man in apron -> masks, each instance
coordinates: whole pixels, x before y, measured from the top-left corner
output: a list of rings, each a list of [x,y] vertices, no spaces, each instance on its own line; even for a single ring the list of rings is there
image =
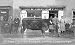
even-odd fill
[[[55,16],[52,20],[54,25],[55,31],[54,29],[54,33],[58,35],[58,27],[59,29],[58,25],[59,21],[57,17],[57,14],[55,14]]]
[[[52,18],[52,17],[51,15],[49,22],[49,32],[53,33],[54,32],[54,28]]]

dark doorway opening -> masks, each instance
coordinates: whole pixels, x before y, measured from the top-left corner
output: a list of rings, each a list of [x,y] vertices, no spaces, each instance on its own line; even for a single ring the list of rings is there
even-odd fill
[[[56,13],[58,18],[58,11],[53,10],[52,12],[50,9],[49,14],[49,18],[52,16],[53,19],[55,16]]]

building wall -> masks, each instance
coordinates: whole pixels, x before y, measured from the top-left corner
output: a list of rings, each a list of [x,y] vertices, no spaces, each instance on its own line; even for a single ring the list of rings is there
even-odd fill
[[[55,5],[55,0],[18,0],[20,1],[16,0],[13,0],[14,4],[13,2],[13,7],[15,8],[19,8],[19,6],[44,6],[51,5]]]
[[[13,4],[14,12],[14,18],[18,16],[17,15],[19,16],[19,6],[44,6],[55,5],[55,0],[18,0],[20,1],[16,0],[13,0]]]
[[[20,11],[19,6],[62,6],[62,5],[66,6],[65,10],[64,11],[64,16],[66,19],[65,20],[69,19],[70,21],[68,22],[72,22],[71,18],[72,20],[72,9],[74,9],[75,7],[74,3],[75,5],[75,0],[0,0],[0,6],[13,6],[13,13],[12,11],[13,15],[13,19],[14,18],[18,16],[19,17],[20,12],[19,14]]]
[[[0,6],[9,6],[13,7],[13,0],[0,0]],[[11,8],[10,11],[11,14],[9,15],[12,16],[13,15],[12,11],[13,13],[13,8]]]
[[[64,5],[66,7],[64,11],[64,16],[66,21],[71,23],[72,21],[72,9],[75,8],[75,4],[74,6],[75,2],[74,4],[75,0],[13,0],[13,5],[14,11],[13,9],[14,16],[13,14],[14,18],[17,16],[19,16],[19,9],[20,11],[19,6],[60,6]],[[68,19],[68,20],[67,21],[67,19]]]
[[[13,0],[0,0],[0,6],[13,6]]]
[[[65,16],[65,20],[68,20],[66,21],[71,23],[72,21],[72,15],[73,17],[72,13],[72,9],[74,9],[75,7],[74,3],[75,5],[75,0],[56,0],[57,5],[62,5],[66,6],[64,14]]]

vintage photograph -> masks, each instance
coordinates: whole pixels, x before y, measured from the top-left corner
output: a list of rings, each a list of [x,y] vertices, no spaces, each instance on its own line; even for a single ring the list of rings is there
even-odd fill
[[[0,45],[75,45],[75,0],[0,0]]]

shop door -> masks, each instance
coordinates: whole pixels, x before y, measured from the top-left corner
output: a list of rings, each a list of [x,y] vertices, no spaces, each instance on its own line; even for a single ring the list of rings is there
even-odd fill
[[[7,9],[0,9],[0,17],[3,17],[3,21],[8,21],[9,14],[9,10]]]

